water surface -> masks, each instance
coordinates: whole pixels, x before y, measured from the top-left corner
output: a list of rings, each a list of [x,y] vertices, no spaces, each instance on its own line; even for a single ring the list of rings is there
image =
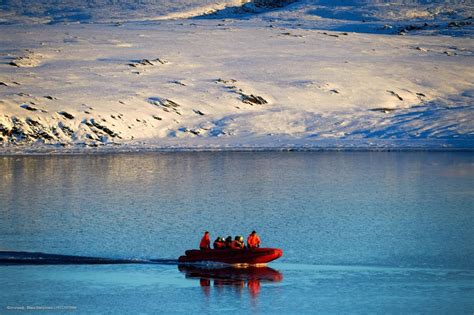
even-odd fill
[[[208,229],[213,236],[247,234],[254,229],[258,231],[265,246],[283,248],[284,255],[264,277],[249,273],[240,275],[178,269],[177,265],[32,266],[0,266],[0,275],[7,289],[0,292],[0,307],[16,305],[74,305],[77,312],[106,311],[112,308],[121,312],[208,312],[283,313],[320,311],[333,312],[451,312],[471,314],[474,310],[474,159],[470,152],[202,152],[198,153],[149,153],[59,156],[9,156],[0,158],[0,249],[117,258],[147,258],[176,259],[185,249],[196,247],[202,232]]]

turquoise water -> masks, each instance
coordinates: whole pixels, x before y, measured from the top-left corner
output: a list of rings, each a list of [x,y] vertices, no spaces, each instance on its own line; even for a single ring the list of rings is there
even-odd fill
[[[240,312],[245,313],[377,312],[460,313],[472,314],[474,309],[474,157],[470,152],[203,152],[199,153],[154,153],[54,156],[0,157],[0,250],[7,250],[120,258],[146,258],[175,259],[188,248],[197,247],[202,231],[209,230],[213,236],[247,234],[254,229],[259,232],[264,246],[283,248],[284,256],[262,273],[198,270],[179,270],[177,265],[134,265],[0,266],[0,310],[14,313],[12,307],[41,306],[71,306],[76,308],[63,312],[164,313]]]

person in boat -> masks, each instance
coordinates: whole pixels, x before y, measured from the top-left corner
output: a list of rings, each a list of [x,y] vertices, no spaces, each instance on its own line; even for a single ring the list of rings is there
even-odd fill
[[[213,246],[214,249],[222,249],[226,248],[226,245],[224,239],[221,237],[216,237],[218,238],[214,241]]]
[[[241,236],[236,236],[234,240],[231,244],[231,249],[244,249],[245,247],[244,242],[244,238]]]
[[[210,236],[208,231],[206,231],[200,242],[199,248],[202,250],[210,249]]]
[[[225,240],[225,248],[231,248],[231,245],[233,241],[232,238],[232,236],[228,236]]]
[[[260,246],[260,239],[256,231],[252,231],[252,233],[248,236],[247,241],[247,247],[250,248],[259,248]]]

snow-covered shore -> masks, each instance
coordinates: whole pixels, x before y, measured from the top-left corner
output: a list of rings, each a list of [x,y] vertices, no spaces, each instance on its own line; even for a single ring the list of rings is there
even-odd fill
[[[426,35],[427,29],[414,30],[416,35],[405,36],[329,30],[327,19],[308,16],[310,1],[302,1],[257,15],[238,15],[235,7],[213,15],[189,19],[138,22],[119,24],[22,24],[0,25],[0,150],[17,152],[17,146],[34,149],[49,144],[59,147],[92,147],[106,145],[110,148],[206,148],[210,149],[257,148],[474,148],[474,142],[474,47],[468,23],[452,36],[435,35]],[[467,19],[463,16],[455,15],[458,22]],[[449,22],[443,21],[436,23],[447,26]]]

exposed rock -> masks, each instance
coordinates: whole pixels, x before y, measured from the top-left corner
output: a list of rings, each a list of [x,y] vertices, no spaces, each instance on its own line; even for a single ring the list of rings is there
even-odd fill
[[[415,49],[423,52],[427,52],[427,50],[421,47],[417,46],[416,48],[415,46]]]
[[[70,120],[74,119],[75,117],[71,114],[67,112],[63,111],[57,113],[59,114]]]
[[[217,83],[229,84],[237,82],[237,80],[233,79],[225,80],[220,78],[215,81]]]
[[[289,32],[284,32],[280,34],[282,35],[294,37],[305,37],[302,35],[292,34]]]
[[[21,108],[31,111],[38,111],[38,109],[27,104],[24,104],[20,106]]]
[[[13,66],[20,67],[34,67],[38,66],[41,62],[42,55],[36,54],[34,52],[28,51],[26,55],[18,57],[11,61],[9,64]]]
[[[194,109],[193,108],[193,112],[197,114],[198,115],[204,116],[205,115],[202,111]]]
[[[195,129],[189,129],[185,127],[180,128],[178,130],[182,132],[189,133],[190,133],[197,136],[200,135],[200,131]]]
[[[460,27],[471,25],[472,25],[472,22],[470,21],[455,21],[448,23],[448,28],[457,27],[459,28]]]
[[[440,26],[436,24],[431,25],[425,22],[425,23],[417,25],[416,24],[408,25],[404,27],[403,27],[398,31],[399,35],[404,35],[409,32],[411,31],[415,31],[422,30],[432,27],[436,28]]]
[[[21,84],[15,81],[12,81],[9,83],[1,81],[0,82],[0,86],[10,87],[13,85],[11,84],[17,85],[21,85]]]
[[[145,66],[154,66],[157,64],[166,64],[170,62],[164,59],[157,58],[155,59],[150,60],[148,59],[143,59],[135,61],[133,61],[130,63],[128,65],[135,68]]]
[[[62,131],[65,135],[69,137],[73,137],[74,133],[74,131],[69,127],[61,123],[59,123],[59,126]]]
[[[26,118],[25,122],[15,117],[11,119],[12,127],[10,128],[4,125],[0,125],[0,131],[4,140],[2,141],[18,144],[26,144],[31,143],[37,141],[50,142],[59,141],[58,137],[55,136],[54,131],[50,128],[46,127],[39,122],[30,118]]]
[[[106,126],[100,124],[93,119],[89,119],[91,120],[85,122],[86,125],[90,127],[94,127],[102,131],[107,134],[113,138],[115,137],[119,137],[120,138],[118,134],[113,131]],[[100,140],[99,138],[98,140]]]
[[[160,107],[163,111],[168,112],[172,111],[179,115],[181,115],[181,113],[177,110],[180,106],[179,104],[169,99],[167,99],[156,97],[152,97],[148,99],[148,102],[156,106]]]
[[[54,137],[49,134],[49,133],[44,130],[39,130],[37,133],[37,140],[38,138],[43,139],[50,140],[54,140]]]
[[[89,133],[85,135],[86,138],[92,140],[97,141],[101,140],[94,134],[91,134]]]
[[[251,105],[261,105],[269,103],[263,98],[263,97],[252,94],[247,94],[241,89],[234,85],[232,84],[237,82],[237,81],[233,79],[225,80],[220,78],[215,81],[215,82],[224,84],[224,86],[240,96],[240,100],[244,103]]]
[[[336,38],[340,36],[336,34],[332,34],[325,32],[321,32],[318,34],[321,34],[332,37],[336,37]]]
[[[175,84],[182,86],[186,86],[186,84],[182,82],[177,80],[172,80],[174,81],[170,81],[170,83]]]
[[[253,0],[252,3],[256,6],[254,7],[267,8],[280,8],[292,3],[296,1],[297,0]]]
[[[401,101],[403,101],[403,99],[400,95],[393,91],[389,90],[387,90],[387,92],[396,97]]]
[[[370,109],[370,111],[381,112],[385,113],[389,113],[394,111],[398,109],[394,108],[387,108],[381,107],[383,108],[376,108]]]
[[[5,125],[1,124],[0,125],[0,134],[4,136],[9,136],[10,131]]]
[[[40,123],[30,118],[27,118],[25,121],[28,125],[36,127],[38,127],[43,126]]]
[[[249,95],[247,94],[241,93],[241,98],[242,102],[251,105],[256,105],[254,104],[261,105],[269,103],[262,97],[251,94]]]

